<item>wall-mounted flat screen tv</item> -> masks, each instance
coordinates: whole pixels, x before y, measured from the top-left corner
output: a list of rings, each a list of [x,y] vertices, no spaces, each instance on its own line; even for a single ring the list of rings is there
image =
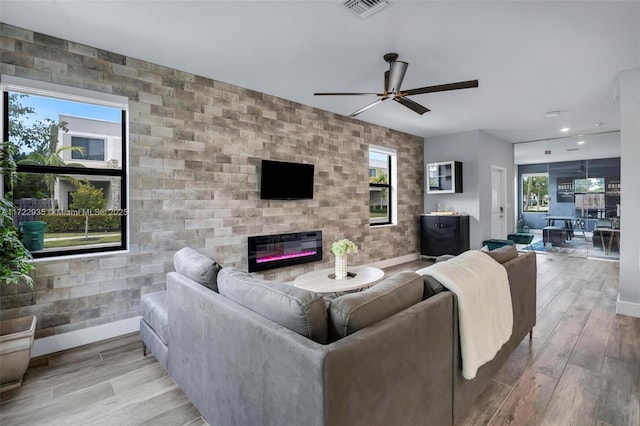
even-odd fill
[[[296,163],[268,160],[262,160],[261,168],[260,191],[260,199],[267,199],[286,200],[305,199],[313,199],[314,177],[314,164],[308,164]]]

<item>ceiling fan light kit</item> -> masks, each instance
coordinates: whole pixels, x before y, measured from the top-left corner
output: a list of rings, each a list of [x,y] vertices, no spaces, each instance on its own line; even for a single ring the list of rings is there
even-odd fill
[[[474,80],[430,86],[402,91],[401,86],[409,63],[397,60],[399,55],[396,53],[387,53],[382,57],[389,65],[389,70],[384,73],[383,93],[364,93],[342,92],[327,92],[313,93],[317,96],[377,96],[379,99],[365,106],[350,114],[350,117],[354,117],[389,98],[421,115],[431,110],[406,97],[414,95],[478,87],[478,80]]]

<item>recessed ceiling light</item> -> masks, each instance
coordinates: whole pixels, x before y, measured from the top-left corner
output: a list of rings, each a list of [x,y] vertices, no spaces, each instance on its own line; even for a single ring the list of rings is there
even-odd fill
[[[563,132],[567,132],[571,129],[568,127],[563,127],[565,128],[561,128],[560,131]]]
[[[549,118],[558,116],[561,113],[558,111],[550,111],[546,113],[546,117]]]
[[[579,145],[581,145],[585,143],[585,141],[583,140],[581,140],[576,143]]]

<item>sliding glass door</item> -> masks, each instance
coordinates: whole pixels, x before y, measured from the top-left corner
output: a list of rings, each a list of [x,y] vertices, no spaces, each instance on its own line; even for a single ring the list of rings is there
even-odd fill
[[[518,172],[518,188],[519,205],[518,218],[519,229],[524,227],[534,234],[533,248],[540,252],[551,252],[580,257],[590,257],[615,260],[619,259],[620,219],[619,207],[621,194],[620,169],[620,145],[619,132],[585,135],[516,144],[513,149]]]

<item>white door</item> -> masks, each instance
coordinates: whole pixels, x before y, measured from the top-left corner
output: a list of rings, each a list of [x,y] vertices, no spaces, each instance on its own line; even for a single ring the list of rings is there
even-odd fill
[[[507,197],[506,184],[506,169],[498,166],[492,165],[491,174],[491,239],[505,239],[507,235],[507,224],[506,220],[507,216],[506,201]]]

